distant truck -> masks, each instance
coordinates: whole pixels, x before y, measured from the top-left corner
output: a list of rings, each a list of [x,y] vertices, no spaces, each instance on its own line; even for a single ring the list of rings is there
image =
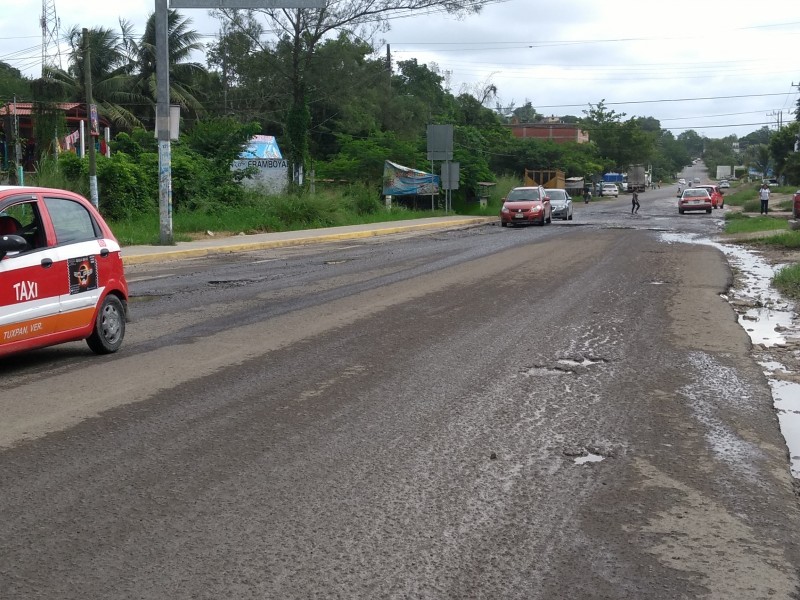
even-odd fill
[[[650,183],[650,175],[644,165],[639,164],[637,165],[631,165],[628,167],[627,180],[627,192],[644,192]]]
[[[523,181],[525,186],[530,186],[541,185],[545,188],[552,188],[565,189],[566,183],[565,173],[560,170],[537,170],[525,169]]]
[[[731,165],[718,165],[716,171],[716,179],[718,180],[727,179],[731,177],[733,170]]]

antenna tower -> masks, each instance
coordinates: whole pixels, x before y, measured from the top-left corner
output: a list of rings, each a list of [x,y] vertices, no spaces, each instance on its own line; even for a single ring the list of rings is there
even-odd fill
[[[42,76],[44,76],[46,67],[61,69],[61,59],[58,38],[58,31],[60,27],[60,22],[56,13],[55,0],[42,0],[42,10],[40,21],[42,32]]]

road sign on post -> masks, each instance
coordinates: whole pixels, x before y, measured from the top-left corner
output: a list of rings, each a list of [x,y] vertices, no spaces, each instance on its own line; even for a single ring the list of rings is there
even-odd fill
[[[431,161],[437,160],[442,161],[451,161],[453,158],[453,124],[446,125],[427,125],[427,159]]]
[[[233,9],[280,8],[321,9],[326,6],[326,0],[155,0],[156,81],[157,91],[156,120],[156,135],[159,147],[159,192],[160,244],[169,245],[173,244],[171,166],[169,68],[168,27],[168,8],[188,8],[209,9],[224,8]]]

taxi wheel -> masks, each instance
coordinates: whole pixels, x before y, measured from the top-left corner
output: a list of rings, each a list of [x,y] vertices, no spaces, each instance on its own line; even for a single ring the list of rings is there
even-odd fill
[[[98,354],[106,354],[116,352],[121,346],[125,331],[125,312],[121,300],[116,296],[110,293],[104,300],[98,312],[93,332],[86,341],[91,350]]]

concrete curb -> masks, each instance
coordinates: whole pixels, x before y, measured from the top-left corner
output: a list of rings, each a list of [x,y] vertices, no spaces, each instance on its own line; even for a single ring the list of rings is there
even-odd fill
[[[325,230],[304,230],[293,232],[293,237],[285,237],[287,233],[277,234],[255,234],[251,236],[233,236],[219,239],[188,242],[180,242],[175,246],[122,247],[122,256],[125,265],[130,265],[172,261],[216,255],[292,246],[324,243],[338,240],[357,239],[415,231],[438,229],[451,229],[478,226],[497,221],[497,217],[471,217],[462,219],[397,226],[380,223],[375,224],[371,228],[334,233],[324,233]],[[261,239],[243,240],[248,237]]]

